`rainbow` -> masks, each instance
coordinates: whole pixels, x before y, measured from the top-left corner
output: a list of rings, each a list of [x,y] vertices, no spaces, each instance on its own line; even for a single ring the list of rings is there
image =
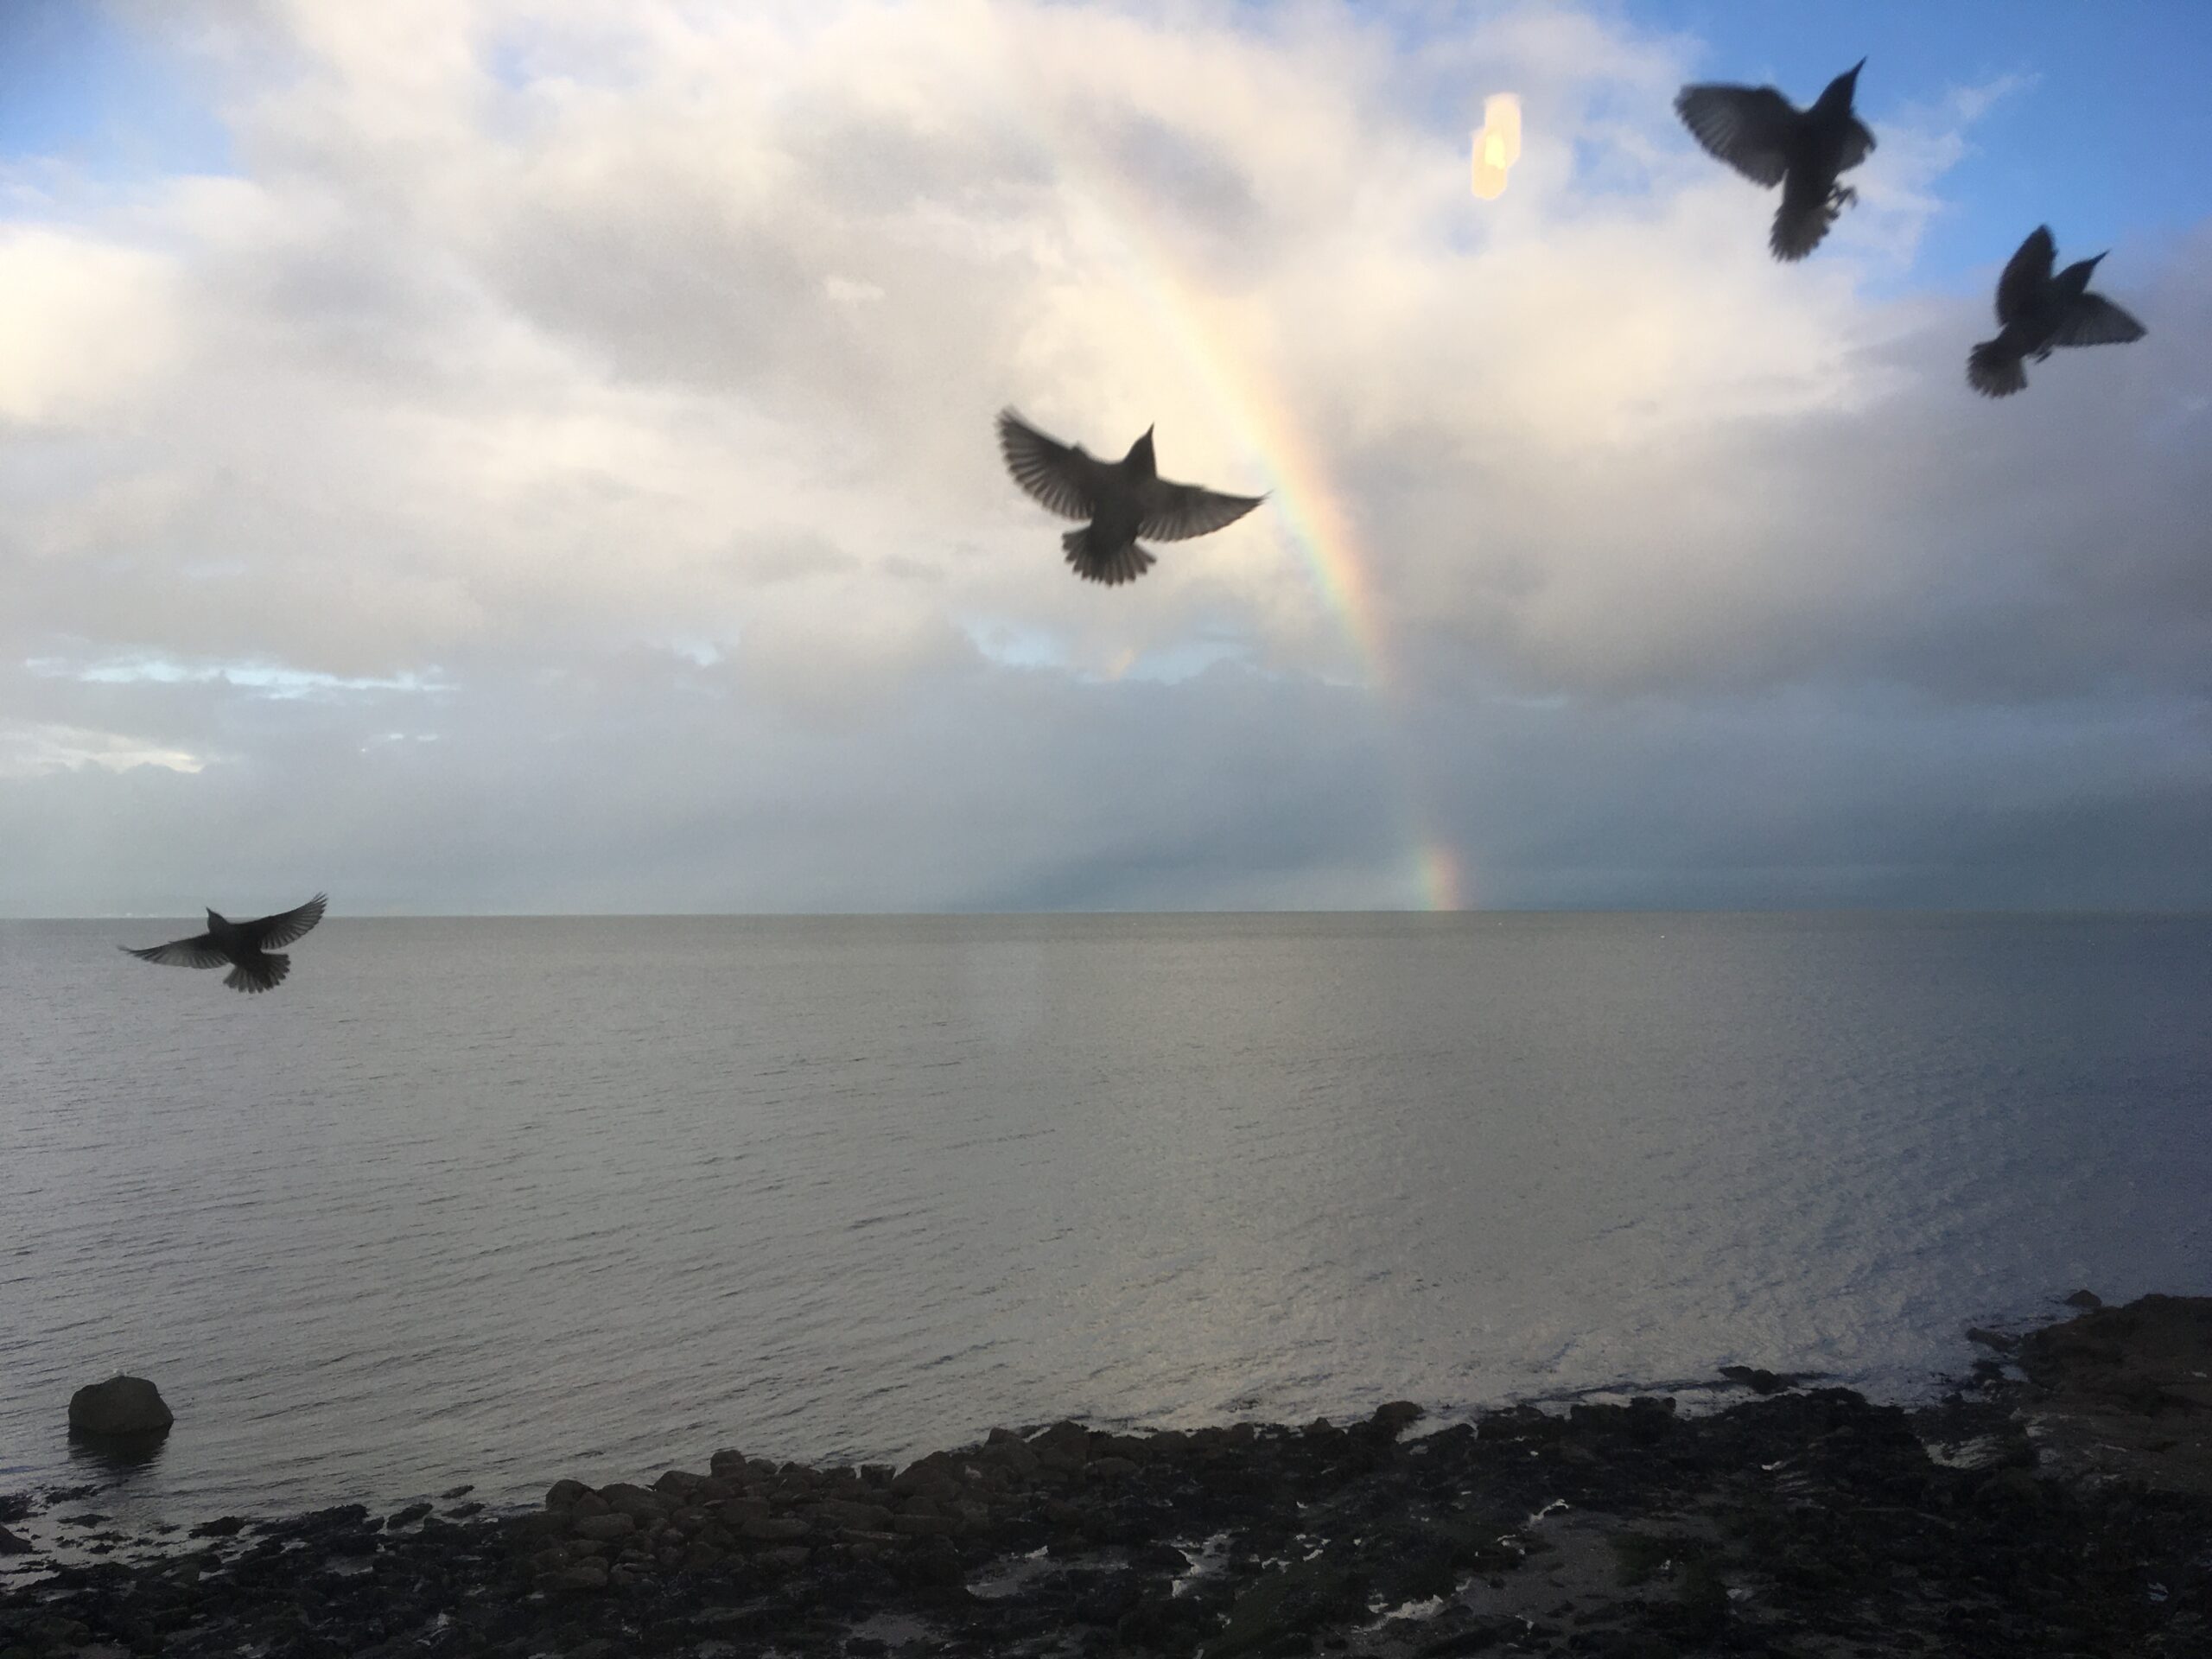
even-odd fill
[[[1233,330],[1210,323],[1211,303],[1181,276],[1173,251],[1147,228],[1147,215],[1103,164],[1076,170],[1083,147],[1062,137],[1051,145],[1071,219],[1117,251],[1129,283],[1163,336],[1172,342],[1228,425],[1240,435],[1264,475],[1277,522],[1308,566],[1323,598],[1343,627],[1372,691],[1394,704],[1404,692],[1394,671],[1371,582],[1355,528],[1338,502],[1327,467],[1286,412],[1294,406],[1272,386],[1259,365],[1232,347]],[[1392,762],[1398,775],[1408,842],[1408,877],[1421,906],[1438,912],[1466,907],[1465,878],[1459,850],[1435,824],[1404,743],[1392,742]],[[1055,130],[1044,111],[1029,99],[1031,114],[1043,131]],[[1003,85],[1023,86],[1026,79],[1017,75]]]

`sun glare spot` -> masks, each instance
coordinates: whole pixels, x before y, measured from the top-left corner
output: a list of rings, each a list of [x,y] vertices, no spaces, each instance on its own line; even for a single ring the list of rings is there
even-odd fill
[[[1521,112],[1517,95],[1505,93],[1490,96],[1485,101],[1484,126],[1474,134],[1472,175],[1472,193],[1478,199],[1494,200],[1504,192],[1510,170],[1521,154]]]

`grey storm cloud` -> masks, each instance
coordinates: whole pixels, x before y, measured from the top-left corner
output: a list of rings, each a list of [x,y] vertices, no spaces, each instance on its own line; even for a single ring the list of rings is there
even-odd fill
[[[1991,87],[1885,124],[1857,205],[1802,268],[1775,268],[1739,183],[1695,151],[1668,107],[1694,47],[1557,6],[1495,9],[1466,39],[1410,48],[1351,8],[1154,12],[1019,4],[753,8],[743,26],[675,5],[476,0],[350,8],[199,0],[122,10],[168,42],[232,134],[234,174],[114,185],[27,160],[0,185],[0,912],[169,912],[327,886],[341,912],[1359,906],[1418,903],[1423,846],[1452,846],[1478,904],[2202,905],[2212,901],[2212,572],[2201,528],[2212,505],[2212,230],[2114,254],[2100,283],[2152,325],[2143,346],[2053,359],[2030,396],[1990,406],[1963,384],[1988,301],[1894,292]],[[1275,500],[1122,593],[1075,584],[999,463],[990,417],[1010,403],[1054,432],[1157,432],[1166,471]],[[1535,111],[1507,195],[1469,200],[1461,106],[1467,85],[1516,84]],[[1346,526],[1381,659],[1365,659],[1300,538],[1329,506]],[[1279,480],[1263,426],[1315,460]]]

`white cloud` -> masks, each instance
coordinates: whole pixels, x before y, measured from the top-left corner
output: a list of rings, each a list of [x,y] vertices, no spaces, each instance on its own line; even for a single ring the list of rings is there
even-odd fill
[[[1904,276],[1993,85],[1885,120],[1861,201],[1813,261],[1780,268],[1764,246],[1773,200],[1696,152],[1667,107],[1698,46],[1559,6],[1508,7],[1414,45],[1354,8],[593,4],[585,0],[415,0],[388,7],[200,0],[132,14],[186,43],[232,131],[241,174],[110,196],[81,180],[0,230],[0,417],[37,444],[0,457],[0,663],[187,664],[170,682],[16,674],[41,729],[140,729],[253,766],[300,742],[413,770],[424,812],[469,800],[496,755],[528,755],[567,794],[590,793],[591,707],[559,692],[623,669],[633,809],[685,824],[702,709],[773,739],[782,809],[810,819],[857,798],[836,780],[909,762],[913,707],[938,709],[944,734],[1007,729],[1047,685],[1079,754],[1091,703],[1173,679],[1177,723],[1110,801],[1102,779],[957,745],[938,761],[946,800],[906,833],[976,841],[956,804],[1000,812],[985,868],[801,836],[776,890],[834,896],[846,856],[881,904],[1109,890],[1116,855],[1142,892],[1305,893],[1400,890],[1398,804],[1298,854],[1330,875],[1161,877],[1180,836],[1237,844],[1235,824],[1194,825],[1165,792],[1208,774],[1198,734],[1262,753],[1297,731],[1230,685],[1324,686],[1366,673],[1296,538],[1311,492],[1326,490],[1357,532],[1366,589],[1411,696],[1456,697],[1463,722],[1560,701],[1590,744],[1619,700],[1867,694],[1891,686],[1966,706],[2094,695],[2206,696],[2201,360],[2212,339],[2202,238],[2158,275],[2152,346],[2039,365],[2030,397],[1994,408],[1964,394],[1959,366],[1986,305],[1871,298]],[[1269,507],[1110,594],[1069,578],[1052,520],[1005,480],[988,422],[1009,401],[1058,434],[1113,453],[1153,423],[1170,474],[1276,494]],[[1465,143],[1486,90],[1522,96],[1525,151],[1503,199],[1470,198]],[[447,690],[421,745],[389,743],[396,689],[435,675]],[[538,906],[622,887],[548,857]],[[337,706],[270,708],[275,683],[349,691]],[[465,907],[480,868],[443,867],[425,888]],[[721,800],[736,843],[766,848],[770,832]],[[1127,838],[1091,845],[1069,831],[1127,814]],[[1297,762],[1306,801],[1345,784]]]

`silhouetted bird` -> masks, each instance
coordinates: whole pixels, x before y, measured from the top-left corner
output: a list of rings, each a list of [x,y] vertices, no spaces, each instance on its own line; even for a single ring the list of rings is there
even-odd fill
[[[208,928],[206,933],[151,948],[119,947],[140,959],[162,964],[207,969],[231,964],[232,970],[223,982],[233,989],[253,994],[271,989],[287,976],[290,964],[289,956],[271,953],[273,948],[291,944],[313,929],[324,915],[327,895],[320,893],[296,909],[250,921],[233,923],[211,909],[207,912]]]
[[[1062,538],[1066,561],[1081,577],[1110,585],[1133,581],[1156,563],[1155,556],[1136,543],[1139,537],[1159,541],[1187,539],[1220,530],[1259,505],[1265,497],[1235,496],[1161,479],[1157,474],[1151,428],[1139,438],[1121,462],[1101,461],[1078,446],[1068,447],[1033,429],[1009,408],[997,417],[1002,452],[1014,480],[1042,505],[1066,518],[1089,519],[1086,527],[1066,533]]]
[[[2054,276],[2056,245],[2048,226],[2040,226],[2025,239],[2000,275],[1994,303],[2001,333],[1972,348],[1967,376],[1974,389],[1993,398],[2011,395],[2026,388],[2024,359],[2031,354],[2039,362],[2057,347],[2129,342],[2144,337],[2146,329],[2133,316],[2101,296],[2086,291],[2090,276],[2104,253],[2071,265]]]
[[[1831,82],[1810,109],[1800,111],[1776,88],[1713,84],[1685,86],[1675,102],[1676,111],[1704,149],[1761,186],[1783,185],[1783,197],[1769,242],[1775,257],[1786,262],[1802,259],[1819,245],[1844,206],[1856,200],[1856,191],[1838,183],[1839,175],[1860,164],[1875,148],[1874,136],[1852,112],[1855,83],[1865,59]]]

